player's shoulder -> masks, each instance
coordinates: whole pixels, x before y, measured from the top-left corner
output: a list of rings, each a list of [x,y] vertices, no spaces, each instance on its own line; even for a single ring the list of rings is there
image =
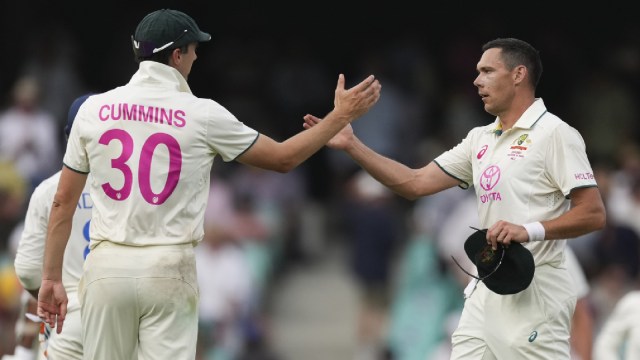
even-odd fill
[[[527,112],[534,122],[534,131],[543,131],[548,132],[565,130],[572,127],[557,115],[547,108],[542,98],[538,98]]]
[[[104,93],[88,93],[83,95],[76,98],[70,107],[70,111],[75,112],[76,116],[76,120],[78,119],[82,119],[86,113],[96,109],[100,107],[104,102],[99,100],[106,94]]]
[[[578,130],[574,127],[557,116],[551,113],[547,113],[549,114],[545,114],[545,121],[540,124],[545,131],[551,135],[550,138],[557,142],[561,142],[565,141],[582,143],[582,136]]]
[[[48,193],[56,190],[61,175],[61,171],[59,171],[44,180],[36,186],[33,193],[34,195],[39,194]]]
[[[201,106],[206,106],[214,108],[223,108],[225,107],[213,99],[207,98],[199,97],[190,93],[181,93],[180,95],[183,100],[184,101],[192,103]]]
[[[470,139],[479,139],[484,136],[492,135],[495,131],[497,126],[495,121],[488,124],[476,126],[472,128],[468,131],[467,138]]]
[[[640,290],[636,290],[626,293],[620,300],[621,304],[625,304],[631,307],[638,308],[640,304]]]

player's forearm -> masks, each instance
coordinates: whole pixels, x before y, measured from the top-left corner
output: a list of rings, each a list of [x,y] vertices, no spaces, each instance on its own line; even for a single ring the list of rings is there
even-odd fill
[[[72,223],[72,217],[75,210],[75,204],[69,202],[66,204],[57,204],[53,206],[50,217],[44,255],[42,280],[61,280],[62,274],[62,268],[64,252],[70,235]]]
[[[417,171],[406,166],[394,160],[384,156],[374,151],[354,136],[351,145],[344,150],[353,160],[378,181],[402,197],[409,199],[415,199],[422,195],[417,187]]]
[[[283,160],[279,169],[274,169],[283,172],[287,172],[301,164],[327,144],[327,142],[354,119],[347,115],[332,111],[318,125],[297,134],[283,142],[279,148],[283,151],[278,154],[274,154]]]
[[[545,240],[564,239],[570,239],[604,228],[606,216],[604,206],[601,202],[591,202],[585,201],[578,204],[573,204],[571,209],[556,219],[541,222],[545,228]]]

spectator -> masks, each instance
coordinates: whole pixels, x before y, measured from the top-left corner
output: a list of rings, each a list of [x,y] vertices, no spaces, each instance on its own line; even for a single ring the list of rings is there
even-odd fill
[[[34,77],[26,76],[19,79],[14,85],[12,93],[12,104],[0,116],[0,160],[8,161],[13,163],[21,176],[26,180],[29,187],[27,196],[31,193],[32,189],[44,179],[58,170],[60,166],[60,131],[54,118],[51,114],[40,107],[40,85]]]

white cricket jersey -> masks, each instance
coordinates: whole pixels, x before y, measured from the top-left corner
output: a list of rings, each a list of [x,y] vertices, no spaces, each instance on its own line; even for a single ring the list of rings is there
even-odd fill
[[[25,219],[24,228],[18,246],[14,264],[16,273],[23,287],[30,290],[34,290],[40,288],[42,277],[42,267],[48,222],[53,201],[57,188],[60,176],[60,171],[39,184],[35,189],[30,199]],[[62,281],[67,293],[77,292],[79,280],[83,272],[84,260],[89,251],[89,229],[92,213],[93,204],[89,195],[88,184],[84,189],[78,203],[72,222],[72,230],[65,250],[62,271]]]
[[[634,290],[627,293],[619,299],[612,312],[605,321],[594,342],[594,359],[609,360],[615,360],[619,359],[630,360],[640,359],[640,291]]]
[[[91,249],[101,240],[135,246],[198,243],[204,235],[203,218],[208,197],[211,167],[215,156],[220,155],[224,161],[234,160],[245,151],[257,140],[258,132],[239,121],[226,109],[215,101],[194,96],[182,75],[172,67],[152,61],[143,61],[129,83],[104,93],[92,95],[80,108],[71,131],[63,161],[68,168],[93,175],[90,190],[94,205],[94,216],[91,225]]]
[[[521,224],[552,219],[558,217],[567,211],[570,205],[569,195],[572,189],[597,186],[592,169],[587,157],[585,144],[579,132],[548,111],[539,97],[525,112],[512,128],[499,135],[499,119],[490,125],[473,128],[460,143],[434,160],[445,172],[464,183],[460,187],[467,188],[471,184],[475,188],[480,225],[485,229],[500,220]],[[536,265],[549,264],[561,267],[566,241],[533,241],[523,244],[533,253]]]

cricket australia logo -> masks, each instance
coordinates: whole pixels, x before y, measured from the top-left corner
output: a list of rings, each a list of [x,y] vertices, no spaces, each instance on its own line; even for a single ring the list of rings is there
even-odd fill
[[[519,136],[516,140],[515,139],[510,147],[510,152],[508,153],[508,157],[513,160],[524,157],[524,154],[528,147],[531,143],[531,141],[528,134],[524,134]]]
[[[490,263],[494,261],[495,255],[495,251],[489,246],[485,246],[480,254],[480,261],[483,263]]]
[[[528,137],[528,134],[522,134],[516,141],[517,145],[521,145],[525,142]]]

